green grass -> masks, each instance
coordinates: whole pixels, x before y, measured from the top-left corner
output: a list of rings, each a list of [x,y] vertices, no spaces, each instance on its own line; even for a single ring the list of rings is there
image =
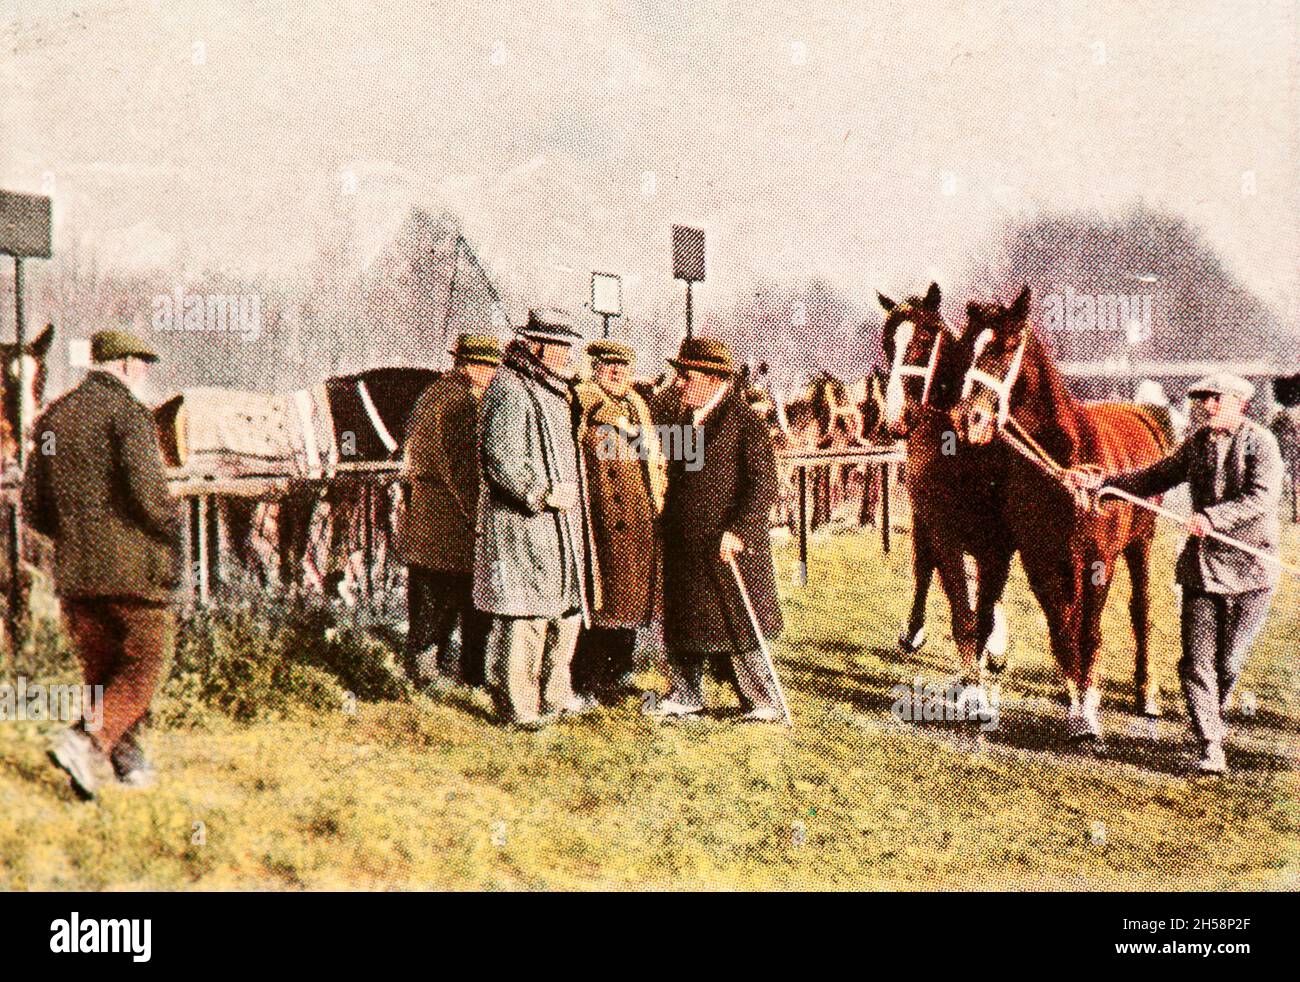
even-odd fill
[[[1300,884],[1296,761],[1300,724],[1294,664],[1300,584],[1286,583],[1241,684],[1259,699],[1255,717],[1238,721],[1228,752],[1235,771],[1223,780],[1189,779],[1176,677],[1176,608],[1169,587],[1174,541],[1164,537],[1156,548],[1156,668],[1170,713],[1152,737],[1125,709],[1132,674],[1122,581],[1105,625],[1108,753],[1097,759],[1064,745],[1058,681],[1045,650],[1045,629],[1017,568],[1008,592],[1013,641],[1002,725],[981,746],[955,726],[898,724],[889,715],[890,687],[919,673],[937,681],[952,667],[942,598],[931,596],[932,644],[915,659],[898,656],[892,644],[910,597],[907,536],[885,557],[876,536],[844,533],[814,541],[809,587],[790,587],[791,549],[777,550],[789,629],[776,650],[797,724],[793,730],[738,726],[720,719],[658,725],[641,716],[635,703],[534,734],[506,731],[485,721],[486,704],[463,692],[357,703],[355,714],[332,702],[339,689],[317,684],[315,709],[294,701],[267,717],[237,723],[225,712],[179,713],[150,739],[164,781],[152,792],[107,791],[95,804],[78,803],[43,755],[51,724],[0,723],[0,886],[11,889],[642,888],[890,888],[1293,889]],[[191,699],[194,680],[169,690],[166,705]],[[1285,552],[1300,553],[1300,534],[1288,526]]]

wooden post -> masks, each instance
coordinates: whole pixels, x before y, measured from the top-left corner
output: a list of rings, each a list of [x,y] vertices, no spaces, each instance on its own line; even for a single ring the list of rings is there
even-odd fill
[[[808,579],[808,525],[807,502],[807,468],[805,464],[800,464],[798,469],[799,505],[798,513],[799,531],[798,541],[799,551],[799,557],[796,573],[796,584],[801,587],[807,585]]]
[[[1291,497],[1292,519],[1293,524],[1300,522],[1300,490],[1297,486],[1300,481],[1300,461],[1293,461],[1291,467]]]
[[[207,606],[209,599],[209,585],[207,499],[205,495],[197,494],[191,498],[191,541],[193,548],[191,567],[195,580],[196,601],[201,606]]]
[[[6,619],[6,626],[16,670],[18,655],[23,643],[23,619],[20,612],[23,601],[21,581],[21,529],[19,517],[19,504],[17,500],[6,510],[9,540],[8,557],[10,580]],[[22,356],[25,340],[24,284],[22,257],[14,255],[14,262],[16,345],[20,375],[18,380],[19,396],[16,400],[17,461],[20,472],[24,469],[26,458],[25,422],[23,415],[22,387],[24,380],[21,376]]]
[[[210,595],[214,588],[220,587],[222,581],[221,564],[221,538],[219,496],[205,496],[205,515],[207,532],[205,537],[208,565],[208,590]]]
[[[363,513],[362,525],[364,574],[362,580],[362,586],[368,601],[373,600],[373,580],[372,582],[374,549],[373,540],[373,505],[372,484],[367,480],[362,482],[362,493],[361,498]]]
[[[887,461],[881,463],[881,513],[882,547],[884,553],[889,554],[891,547],[890,489],[890,479],[891,463]]]

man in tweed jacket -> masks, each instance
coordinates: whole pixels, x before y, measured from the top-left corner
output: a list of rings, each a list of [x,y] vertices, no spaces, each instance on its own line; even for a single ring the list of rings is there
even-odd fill
[[[1191,722],[1202,748],[1199,770],[1219,774],[1227,768],[1222,745],[1225,732],[1222,713],[1270,607],[1279,574],[1277,567],[1233,546],[1205,536],[1212,530],[1276,555],[1280,535],[1278,512],[1283,480],[1283,465],[1276,438],[1265,428],[1244,417],[1244,408],[1255,391],[1250,382],[1232,375],[1218,374],[1199,381],[1188,393],[1194,404],[1192,433],[1168,458],[1144,468],[1105,478],[1107,484],[1143,497],[1154,497],[1184,482],[1189,485],[1193,513],[1187,523],[1188,540],[1177,562],[1176,579],[1183,589],[1181,679]],[[1075,484],[1096,486],[1098,479],[1071,472]]]

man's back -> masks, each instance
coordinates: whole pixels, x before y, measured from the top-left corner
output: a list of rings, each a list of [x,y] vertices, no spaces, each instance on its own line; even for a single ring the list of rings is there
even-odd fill
[[[24,483],[23,506],[27,522],[56,543],[55,587],[63,597],[126,597],[167,602],[179,580],[179,509],[168,493],[151,414],[119,380],[101,371],[92,371],[81,384],[51,405],[37,421],[33,431],[34,446]]]

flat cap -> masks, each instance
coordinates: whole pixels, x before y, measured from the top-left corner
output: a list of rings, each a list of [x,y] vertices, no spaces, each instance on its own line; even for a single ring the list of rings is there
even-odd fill
[[[159,356],[144,340],[126,331],[109,329],[98,331],[91,336],[91,358],[94,363],[102,363],[131,357],[150,362],[156,362]]]
[[[531,339],[547,343],[572,345],[581,339],[581,333],[574,325],[572,319],[567,312],[553,308],[535,308],[530,310],[526,325],[518,329],[518,334]]]
[[[502,349],[499,339],[494,335],[462,333],[458,336],[455,346],[447,352],[458,360],[486,364],[499,364],[502,357]]]
[[[1189,397],[1195,398],[1210,395],[1236,395],[1248,402],[1254,395],[1255,389],[1254,385],[1245,379],[1230,373],[1215,373],[1200,380],[1193,385],[1188,392]]]
[[[630,345],[615,340],[603,339],[591,342],[586,348],[586,352],[593,362],[600,362],[629,365],[635,364],[636,353]]]

